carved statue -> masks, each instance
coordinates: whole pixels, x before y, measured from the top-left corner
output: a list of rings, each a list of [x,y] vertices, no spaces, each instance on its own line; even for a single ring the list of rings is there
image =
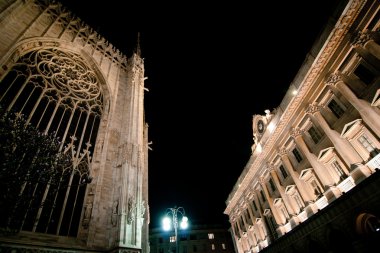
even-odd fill
[[[115,226],[117,225],[117,220],[119,205],[119,201],[117,200],[116,199],[113,203],[112,209],[111,222],[112,225]]]
[[[127,209],[127,223],[130,224],[131,224],[132,221],[134,221],[136,213],[135,212],[136,207],[135,202],[133,198],[133,197],[130,196],[128,200]]]

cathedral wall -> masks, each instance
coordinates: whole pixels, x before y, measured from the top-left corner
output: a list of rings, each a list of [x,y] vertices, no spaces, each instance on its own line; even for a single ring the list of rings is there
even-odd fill
[[[90,220],[89,224],[80,226],[78,237],[81,241],[85,241],[88,248],[141,247],[141,240],[135,238],[141,228],[139,224],[144,208],[143,204],[141,180],[137,174],[147,170],[143,161],[144,138],[143,95],[143,61],[135,55],[135,60],[131,61],[111,44],[67,10],[57,2],[41,1],[17,1],[1,1],[0,6],[0,67],[0,78],[5,75],[20,56],[31,50],[47,47],[52,47],[75,52],[83,57],[96,73],[101,81],[104,98],[104,105],[96,145],[93,156],[92,169],[93,182],[88,187],[84,205],[87,211],[83,213],[81,220],[85,218]],[[78,240],[77,246],[82,245]]]

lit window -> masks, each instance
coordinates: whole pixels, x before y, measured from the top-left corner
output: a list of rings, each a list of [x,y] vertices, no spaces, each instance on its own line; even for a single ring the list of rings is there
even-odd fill
[[[222,249],[225,250],[226,250],[226,246],[223,242],[222,244]]]
[[[298,196],[298,192],[296,192],[293,196],[293,197],[300,208],[303,208],[304,206],[304,205],[299,195]]]
[[[215,245],[213,244],[211,246],[213,251],[214,249],[215,251]]]
[[[287,212],[284,207],[285,206],[281,206],[280,209],[280,210],[285,218],[288,219],[289,217],[288,213]]]
[[[176,240],[175,241],[175,236],[170,236],[170,242],[175,242]]]
[[[214,234],[213,233],[209,233],[208,236],[209,239],[214,239]]]
[[[346,175],[339,163],[337,161],[333,161],[332,164],[331,164],[334,169],[340,178],[342,179],[346,177]]]
[[[364,134],[358,138],[359,141],[362,145],[368,152],[372,152],[375,148],[372,141]]]
[[[315,179],[312,179],[310,183],[314,190],[314,194],[318,196],[322,195],[323,192],[321,188]]]

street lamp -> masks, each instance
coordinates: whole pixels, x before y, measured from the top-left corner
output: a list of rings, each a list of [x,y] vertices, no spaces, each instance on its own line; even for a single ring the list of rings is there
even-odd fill
[[[183,207],[176,207],[172,208],[169,208],[166,210],[166,214],[163,220],[163,228],[166,232],[172,229],[172,225],[171,224],[173,220],[173,224],[175,235],[176,249],[176,253],[179,253],[178,234],[178,228],[182,229],[186,229],[188,226],[188,219],[186,215],[185,216],[185,211]],[[182,217],[180,224],[178,222],[178,215],[179,213]]]

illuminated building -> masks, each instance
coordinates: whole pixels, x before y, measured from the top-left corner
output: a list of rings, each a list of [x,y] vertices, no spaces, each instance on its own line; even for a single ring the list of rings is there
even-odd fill
[[[239,253],[254,252],[368,252],[379,232],[380,198],[379,175],[377,171],[380,167],[380,112],[379,108],[380,104],[380,6],[378,1],[359,1],[355,0],[342,2],[313,46],[279,106],[271,111],[267,109],[265,115],[253,115],[253,130],[254,142],[251,156],[227,200],[225,212],[229,217],[234,242]]]

